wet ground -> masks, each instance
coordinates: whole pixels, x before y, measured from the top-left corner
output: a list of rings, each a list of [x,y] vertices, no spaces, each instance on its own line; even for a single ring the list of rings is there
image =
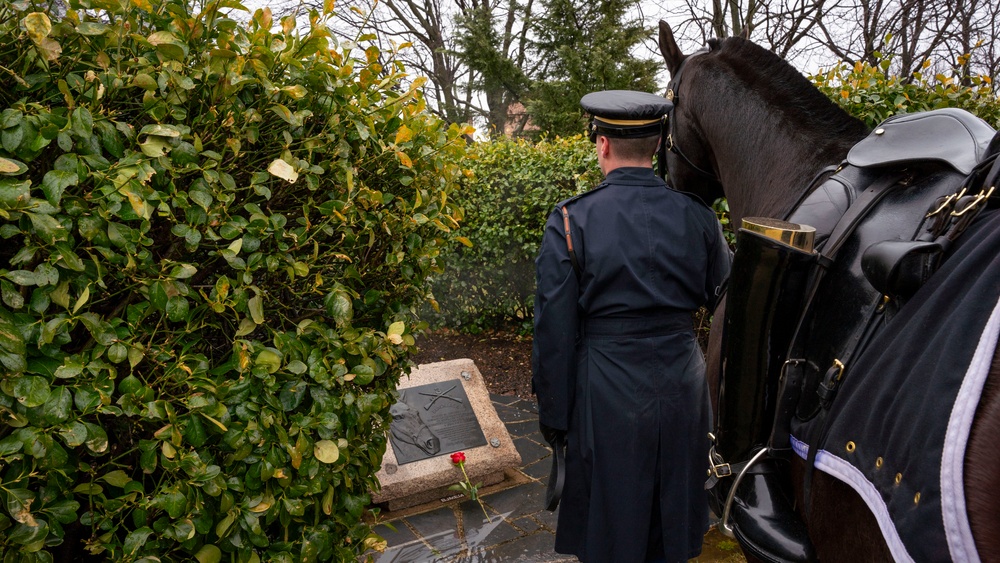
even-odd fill
[[[575,557],[556,554],[553,549],[557,514],[542,509],[551,454],[537,430],[537,414],[533,400],[493,394],[491,398],[499,416],[506,426],[522,458],[522,466],[508,471],[504,482],[481,490],[486,515],[478,504],[460,497],[411,508],[395,513],[383,512],[376,530],[387,542],[385,552],[371,554],[373,561],[381,563],[438,562],[458,563],[527,562],[577,562]],[[733,563],[745,561],[734,541],[723,536],[714,528],[706,535],[702,555],[692,561]]]

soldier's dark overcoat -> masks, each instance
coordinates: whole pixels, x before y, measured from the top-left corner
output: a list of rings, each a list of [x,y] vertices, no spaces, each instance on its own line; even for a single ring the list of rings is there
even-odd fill
[[[533,387],[538,400],[541,424],[568,431],[566,483],[558,516],[556,552],[575,554],[586,562],[642,562],[665,554],[667,561],[684,561],[699,553],[708,524],[704,486],[711,412],[703,358],[692,328],[692,311],[712,301],[729,268],[730,254],[714,212],[698,200],[671,189],[647,167],[611,170],[602,186],[559,204],[548,219],[537,263],[533,365]],[[560,210],[564,204],[569,212],[574,246],[581,270],[579,279],[571,263]]]

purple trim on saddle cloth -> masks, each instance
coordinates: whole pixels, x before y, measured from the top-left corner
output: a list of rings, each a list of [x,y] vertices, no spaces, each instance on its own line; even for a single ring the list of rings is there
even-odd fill
[[[974,355],[960,389],[949,419],[942,455],[941,488],[943,522],[952,560],[978,563],[980,558],[975,545],[967,514],[964,485],[964,459],[968,440],[976,409],[978,405],[1000,334],[1000,301],[997,302],[980,338]]]
[[[790,439],[793,450],[796,454],[804,460],[808,458],[809,445],[793,436],[790,436]]]
[[[913,562],[914,560],[907,551],[896,529],[882,496],[873,484],[865,477],[863,473],[848,462],[825,450],[819,450],[816,455],[815,467],[852,487],[864,501],[875,517],[885,540],[896,562]],[[791,443],[794,452],[803,459],[807,459],[809,445],[791,435]]]

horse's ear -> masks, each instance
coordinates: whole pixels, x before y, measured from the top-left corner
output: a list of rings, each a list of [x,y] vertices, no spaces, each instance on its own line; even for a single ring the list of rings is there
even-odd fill
[[[744,24],[739,35],[742,39],[749,40],[750,38],[750,26]]]
[[[674,76],[685,56],[681,51],[676,42],[670,26],[663,20],[659,20],[659,48],[672,78]]]

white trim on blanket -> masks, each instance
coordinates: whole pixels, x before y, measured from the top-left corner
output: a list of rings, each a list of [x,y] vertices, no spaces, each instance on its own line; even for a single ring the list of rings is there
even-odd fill
[[[864,501],[875,517],[885,540],[896,562],[913,562],[914,560],[907,551],[891,519],[886,505],[881,495],[872,483],[865,477],[861,471],[848,462],[825,450],[820,449],[816,454],[815,467],[852,487]],[[802,458],[807,460],[809,445],[790,435],[793,451]]]
[[[866,479],[862,472],[848,462],[825,450],[819,450],[816,455],[815,462],[815,467],[842,481],[850,486],[859,494],[876,518],[890,552],[897,563],[908,563],[914,561],[906,549],[893,523],[885,503],[881,495],[872,483]]]
[[[964,484],[964,459],[974,417],[990,367],[1000,333],[1000,301],[993,310],[984,329],[952,410],[946,433],[941,462],[941,504],[944,527],[951,558],[955,561],[979,563],[980,558],[975,545],[967,512]]]

